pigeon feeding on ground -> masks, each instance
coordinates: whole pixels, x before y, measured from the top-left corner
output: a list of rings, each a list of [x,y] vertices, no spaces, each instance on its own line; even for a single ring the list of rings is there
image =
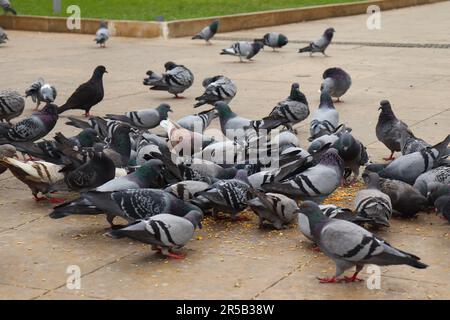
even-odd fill
[[[168,104],[162,103],[158,107],[154,108],[146,109],[135,111],[126,112],[125,115],[121,115],[107,114],[105,118],[113,120],[117,120],[131,125],[138,128],[143,129],[152,129],[158,126],[161,121],[168,119],[168,112],[173,112],[171,108]]]
[[[194,99],[198,101],[194,106],[196,108],[205,104],[214,105],[216,102],[221,101],[228,103],[235,97],[237,90],[236,85],[228,78],[219,74],[218,76],[211,77],[204,79],[202,84],[206,91],[200,96]]]
[[[7,144],[3,145],[0,145],[0,159],[5,158],[9,158],[16,157],[16,153],[17,151],[15,147],[12,145]],[[8,168],[0,164],[0,174],[4,173],[7,169]]]
[[[18,142],[33,142],[46,136],[55,126],[58,119],[58,107],[53,104],[47,104],[42,110],[34,113],[30,116],[18,122],[9,128],[0,128],[0,144],[4,144]]]
[[[38,110],[39,107],[42,102],[51,103],[55,101],[57,94],[56,88],[53,86],[45,82],[44,78],[39,78],[37,81],[33,82],[30,86],[25,92],[25,97],[31,96],[33,102],[38,104],[34,110]]]
[[[5,43],[6,43],[7,39],[8,41],[9,39],[6,33],[3,28],[0,27],[0,44]]]
[[[58,109],[58,113],[60,114],[68,110],[75,109],[80,109],[85,111],[85,117],[89,117],[91,108],[96,105],[102,101],[104,97],[103,76],[107,72],[105,66],[99,66],[95,68],[95,69],[91,78],[88,82],[81,84],[76,90],[69,98],[65,104]]]
[[[263,118],[264,123],[261,128],[264,129],[272,129],[277,127],[283,125],[292,132],[293,130],[292,126],[304,120],[309,116],[310,112],[308,104],[306,97],[299,89],[299,83],[293,83],[291,87],[291,91],[288,98],[278,103],[273,109],[267,117]]]
[[[186,201],[194,199],[198,193],[204,191],[210,187],[210,183],[202,181],[186,180],[171,185],[164,190],[173,194],[179,198]]]
[[[213,119],[215,119],[218,115],[214,108],[197,114],[185,116],[177,121],[177,124],[186,129],[194,132],[203,133],[208,126],[209,126]]]
[[[381,110],[376,127],[376,135],[379,141],[383,143],[391,152],[390,157],[382,159],[387,160],[391,160],[395,159],[393,156],[394,152],[401,151],[401,142],[402,136],[406,135],[415,137],[411,131],[405,123],[397,118],[394,113],[391,106],[390,102],[386,100],[382,100],[380,104],[379,110]]]
[[[334,276],[329,278],[317,278],[323,283],[334,283],[342,281],[349,282],[360,281],[357,277],[358,273],[362,270],[365,264],[373,264],[382,266],[387,265],[400,265],[405,264],[420,269],[425,269],[427,265],[420,262],[420,258],[416,256],[393,247],[382,239],[361,227],[351,222],[328,218],[321,212],[319,207],[314,202],[306,201],[300,207],[301,215],[305,215],[307,222],[306,228],[309,230],[314,241],[327,256],[334,260],[336,267],[336,272]],[[337,278],[345,272],[345,271],[356,265],[356,272],[351,277]]]
[[[102,47],[105,48],[106,46],[106,42],[107,42],[111,35],[109,29],[108,30],[108,25],[106,21],[102,21],[100,24],[100,26],[96,33],[96,35],[94,41]]]
[[[217,32],[218,30],[219,24],[219,20],[214,20],[211,24],[200,31],[199,33],[192,37],[193,40],[197,39],[201,39],[205,40],[208,44],[211,44],[210,40],[212,39]]]
[[[450,223],[450,195],[446,196],[442,196],[435,200],[434,205],[437,211],[438,212],[442,214],[444,218],[446,218]]]
[[[312,118],[310,125],[310,136],[309,141],[312,141],[317,138],[323,135],[328,134],[334,133],[339,123],[339,113],[335,108],[331,96],[327,92],[323,91],[320,96],[320,103],[317,110],[313,113]]]
[[[429,204],[433,205],[434,203],[439,197],[444,196],[450,196],[450,184],[445,184],[437,182],[433,182],[429,184],[428,183],[426,197],[428,201]]]
[[[256,41],[252,43],[251,42],[243,41],[238,41],[240,42],[233,43],[231,47],[222,50],[221,55],[230,55],[239,57],[240,61],[240,62],[244,62],[243,59],[244,58],[251,61],[254,56],[259,53],[259,51],[263,48],[264,44],[260,41]]]
[[[430,184],[435,183],[440,183],[450,185],[450,166],[440,166],[431,170],[427,171],[419,176],[417,178],[413,186],[420,191],[422,195],[426,196],[428,192]]]
[[[280,33],[276,32],[271,32],[266,34],[265,34],[262,39],[255,39],[255,41],[259,41],[263,43],[266,47],[267,46],[271,47],[275,52],[277,48],[281,48],[284,46],[288,44],[288,38],[284,35]]]
[[[358,216],[371,219],[373,227],[383,226],[388,227],[390,226],[389,221],[392,215],[392,204],[389,196],[378,189],[380,185],[378,174],[374,173],[364,173],[363,177],[366,183],[366,188],[359,191],[356,196],[354,202],[355,211]]]
[[[194,79],[194,75],[189,69],[182,65],[179,65],[173,62],[168,62],[164,64],[166,72],[160,75],[152,71],[147,72],[148,77],[144,79],[143,84],[151,87],[150,90],[167,91],[175,96],[175,98],[184,98],[179,95],[192,86]]]
[[[277,230],[285,229],[297,216],[296,211],[298,208],[297,203],[293,200],[281,194],[271,193],[266,193],[252,189],[251,191],[256,197],[252,199],[248,200],[248,205],[259,218],[259,225],[261,229],[264,225],[265,221],[269,222]]]
[[[307,46],[303,48],[299,49],[299,53],[305,52],[309,52],[311,57],[314,52],[320,52],[325,56],[326,56],[325,51],[331,42],[334,34],[336,32],[334,28],[329,28],[327,29],[326,29],[322,36],[318,39],[312,42]]]
[[[319,207],[323,214],[329,218],[330,218],[349,221],[355,223],[359,225],[363,225],[372,221],[372,219],[359,216],[350,209],[348,208],[342,208],[335,205],[320,205]],[[302,227],[301,231],[303,232],[304,230]]]
[[[173,249],[179,249],[188,243],[191,239],[197,226],[201,229],[201,221],[203,217],[202,212],[196,211],[191,211],[182,217],[164,213],[152,216],[145,220],[138,221],[118,230],[112,230],[107,234],[114,238],[119,238],[126,237],[148,244],[152,245],[152,250],[158,251],[165,256],[183,260],[184,256],[173,252]]]
[[[415,152],[424,150],[432,146],[422,139],[411,136],[407,131],[403,131],[402,134],[400,142],[401,151],[402,155],[406,155]]]
[[[12,6],[9,0],[0,0],[0,5],[3,9],[5,13],[12,13],[13,15],[17,15],[17,13],[15,9]]]
[[[17,117],[21,115],[24,109],[25,105],[25,101],[21,95],[17,91],[2,90],[0,93],[0,120],[1,122],[5,121],[11,124],[10,120]]]
[[[320,90],[328,92],[332,97],[337,98],[338,103],[340,101],[340,97],[344,95],[348,90],[351,86],[352,82],[350,75],[341,68],[336,67],[334,68],[329,68],[323,73],[323,77],[324,81],[322,82]]]

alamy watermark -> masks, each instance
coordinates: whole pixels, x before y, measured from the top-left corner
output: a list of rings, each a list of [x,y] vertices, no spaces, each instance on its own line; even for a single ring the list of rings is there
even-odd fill
[[[380,30],[381,28],[381,9],[379,6],[375,5],[372,5],[368,6],[366,13],[370,15],[369,16],[366,21],[366,25],[369,30]]]

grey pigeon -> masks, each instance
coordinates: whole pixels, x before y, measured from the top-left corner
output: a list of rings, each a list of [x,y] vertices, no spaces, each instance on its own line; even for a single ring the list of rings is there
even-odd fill
[[[33,102],[37,104],[35,110],[37,110],[42,102],[51,103],[55,101],[57,94],[56,88],[53,86],[45,82],[44,78],[39,78],[37,81],[33,82],[30,86],[25,92],[25,96],[27,97],[31,96]]]
[[[238,41],[240,42],[233,43],[231,47],[226,49],[222,49],[221,55],[230,55],[239,57],[241,63],[242,61],[243,63],[243,58],[244,58],[251,61],[254,56],[259,53],[259,52],[263,47],[264,46],[262,42],[258,41],[253,42],[253,43],[245,41]]]
[[[184,202],[173,195],[165,191],[156,189],[128,189],[114,192],[89,192],[81,194],[81,197],[75,200],[64,203],[56,207],[50,215],[51,218],[58,219],[72,214],[91,215],[97,215],[102,213],[106,213],[107,219],[111,226],[114,226],[113,221],[116,216],[122,217],[129,222],[132,222],[163,213],[174,214],[172,215],[183,216],[193,210],[201,212],[199,208],[191,204]]]
[[[357,275],[363,268],[365,264],[373,264],[382,266],[387,265],[400,265],[405,264],[416,268],[423,269],[428,266],[420,262],[420,258],[409,253],[400,250],[393,247],[382,239],[361,227],[351,222],[329,218],[323,215],[318,206],[314,202],[306,201],[300,207],[300,211],[307,217],[308,227],[315,243],[317,243],[322,252],[333,260],[336,265],[336,272],[334,276],[329,278],[319,278],[320,282],[325,283],[335,283],[343,280],[347,282],[358,281]],[[342,280],[337,278],[348,269],[356,265],[356,271],[352,277],[346,277]]]
[[[21,115],[24,109],[25,105],[25,101],[21,95],[17,91],[2,90],[0,93],[0,121],[2,122],[6,120],[6,122],[10,123],[10,120],[17,117]]]
[[[105,66],[97,66],[94,71],[90,79],[86,82],[80,85],[75,91],[68,99],[65,104],[58,109],[58,113],[60,114],[67,111],[67,110],[80,109],[85,111],[85,117],[89,117],[91,108],[99,103],[103,100],[104,96],[103,77],[105,73],[107,73]]]
[[[397,118],[394,113],[391,106],[390,102],[386,100],[382,100],[380,104],[379,110],[381,110],[376,127],[376,135],[379,141],[383,143],[391,152],[391,156],[383,160],[391,160],[395,159],[393,156],[394,152],[401,151],[401,144],[402,135],[414,136],[413,134],[406,124]]]
[[[323,214],[329,218],[330,218],[349,221],[355,223],[359,225],[363,225],[367,223],[371,223],[373,219],[369,218],[366,218],[359,216],[350,209],[348,208],[342,208],[335,205],[320,205],[319,207]]]
[[[12,6],[9,0],[0,0],[0,5],[3,9],[5,13],[12,13],[13,15],[17,15],[17,13],[15,9]]]
[[[330,134],[334,132],[338,126],[339,122],[339,113],[335,108],[331,96],[327,92],[323,91],[320,96],[320,103],[317,110],[313,113],[312,118],[310,125],[310,136],[309,141],[312,141],[317,138],[321,136],[326,134]]]
[[[424,150],[432,146],[422,139],[414,137],[415,136],[410,135],[407,131],[403,131],[401,136],[400,143],[401,151],[402,155],[406,155],[415,152]]]
[[[214,36],[218,30],[219,24],[219,20],[214,20],[210,25],[202,29],[199,33],[192,37],[193,40],[198,39],[202,39],[206,41],[206,42],[210,44],[210,41]]]
[[[255,194],[255,198],[248,200],[248,205],[259,218],[259,224],[260,228],[263,227],[265,221],[269,222],[276,230],[284,229],[297,217],[296,211],[298,208],[297,203],[293,200],[281,194],[271,193],[265,193],[255,190],[250,191]]]
[[[293,83],[291,87],[291,91],[288,98],[280,102],[275,106],[271,112],[268,117],[263,118],[264,123],[261,129],[271,129],[283,125],[290,130],[293,131],[292,126],[304,120],[309,116],[310,112],[308,104],[306,97],[299,89],[299,83]]]
[[[94,41],[102,47],[105,48],[106,46],[106,42],[107,42],[111,35],[110,31],[109,31],[107,22],[105,21],[101,21],[99,29],[96,31],[96,35]]]
[[[428,149],[402,156],[401,156],[390,163],[383,170],[379,172],[380,177],[392,179],[400,180],[413,185],[418,177],[425,172],[430,170],[439,165],[441,160],[449,155],[448,145],[450,141],[450,134],[443,141]]]
[[[148,77],[144,79],[143,84],[151,87],[150,90],[167,91],[175,96],[175,98],[183,98],[178,96],[193,85],[194,79],[194,75],[189,69],[182,65],[179,65],[171,61],[164,64],[166,72],[161,75],[157,74],[151,70],[147,72]]]
[[[391,200],[393,211],[397,216],[405,217],[409,218],[415,216],[418,212],[426,209],[428,204],[427,198],[422,195],[419,191],[410,185],[402,181],[380,178],[379,181],[379,190],[388,195]],[[377,175],[374,172],[373,175]]]
[[[296,198],[300,198],[304,200],[309,199],[319,202],[321,202],[338,188],[342,181],[344,166],[342,159],[340,158],[336,149],[331,148],[325,152],[318,164],[308,169],[285,181],[274,183],[265,184],[261,187],[267,192],[272,192],[279,193]]]
[[[355,211],[360,217],[373,219],[373,227],[383,226],[388,227],[390,226],[389,221],[392,215],[392,204],[389,196],[378,189],[380,184],[378,175],[375,173],[365,173],[363,177],[366,183],[366,188],[359,191],[356,196],[354,202]]]
[[[3,145],[0,145],[0,159],[5,158],[10,158],[16,156],[16,148],[12,145],[7,144]],[[7,169],[8,168],[0,164],[0,174],[4,173]]]
[[[6,33],[3,28],[0,27],[0,44],[5,43],[6,43],[7,39],[8,41],[9,39]]]
[[[277,48],[281,48],[289,43],[288,38],[284,35],[280,33],[276,32],[270,32],[266,34],[265,34],[262,39],[257,39],[254,41],[260,41],[266,46],[267,46],[271,47],[275,52]]]
[[[245,170],[239,170],[237,173],[235,178],[228,180],[220,180],[211,185],[211,187],[197,194],[197,197],[206,198],[209,203],[213,206],[213,215],[216,216],[218,212],[230,213],[232,220],[238,220],[237,214],[242,211],[247,207],[247,202],[249,198],[249,193],[250,187]],[[196,204],[195,200],[193,203]]]
[[[427,189],[426,197],[428,201],[429,204],[434,204],[437,199],[442,196],[450,196],[450,184],[444,184],[437,182],[432,182],[428,184]]]
[[[351,77],[347,72],[340,68],[334,67],[335,68],[330,68],[325,71],[322,76],[324,80],[321,85],[320,90],[328,92],[332,97],[337,98],[337,101],[340,101],[340,97],[346,93],[350,87],[352,83]]]
[[[440,183],[450,185],[450,166],[440,166],[425,172],[417,177],[413,186],[420,191],[422,195],[426,196],[428,191],[429,185],[433,183]]]
[[[164,184],[162,173],[165,167],[162,161],[157,159],[153,159],[147,161],[133,172],[127,175],[122,177],[118,177],[105,183],[93,190],[99,192],[112,192],[116,191],[129,189],[152,188],[162,188]]]
[[[196,108],[205,104],[209,104],[214,105],[218,101],[222,101],[228,103],[235,97],[237,90],[237,86],[231,81],[233,80],[221,75],[211,77],[204,79],[202,84],[205,89],[204,93],[200,96],[195,98],[198,102],[194,104],[195,109]]]
[[[177,121],[177,124],[186,129],[194,132],[203,133],[205,129],[209,126],[213,119],[215,119],[218,115],[214,108],[210,110],[204,111],[197,114],[185,116]]]
[[[46,136],[55,126],[58,119],[58,107],[53,104],[47,104],[42,110],[34,113],[30,116],[18,122],[8,129],[0,129],[0,144],[19,142],[33,142]]]
[[[193,236],[196,227],[201,227],[201,220],[203,216],[202,212],[196,211],[191,211],[183,217],[179,217],[174,215],[164,213],[152,216],[145,220],[138,221],[118,230],[112,230],[107,234],[114,238],[119,238],[126,237],[148,244],[152,245],[152,250],[158,251],[165,256],[183,260],[184,256],[173,252],[173,249],[178,249],[186,245]]]
[[[326,29],[322,36],[318,39],[312,42],[307,46],[303,48],[299,49],[299,53],[305,52],[309,52],[311,57],[311,55],[316,52],[320,52],[325,56],[326,56],[325,51],[331,42],[334,34],[336,32],[334,28],[330,28]]]
[[[204,191],[210,187],[210,183],[202,181],[186,180],[170,185],[164,190],[173,194],[179,198],[186,201],[194,199],[198,193]]]
[[[150,129],[154,128],[158,126],[162,120],[166,120],[168,117],[168,113],[172,111],[171,107],[167,104],[163,103],[158,106],[159,107],[126,112],[125,115],[120,115],[108,114],[104,117],[112,120],[117,120],[131,125],[138,128],[145,129]]]
[[[435,202],[434,205],[437,211],[438,212],[442,214],[444,218],[446,218],[450,223],[450,196],[442,196],[435,200]]]

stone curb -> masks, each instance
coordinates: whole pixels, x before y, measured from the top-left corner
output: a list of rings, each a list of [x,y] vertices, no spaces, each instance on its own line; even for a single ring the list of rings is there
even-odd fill
[[[278,10],[213,17],[162,22],[127,21],[119,20],[109,20],[109,27],[114,36],[153,38],[159,37],[168,38],[174,38],[194,35],[206,25],[216,19],[220,20],[219,32],[227,32],[301,22],[335,17],[364,14],[370,5],[378,5],[382,11],[412,6],[436,3],[448,0],[376,0],[354,3],[333,4],[292,9]],[[81,30],[68,30],[67,25],[67,18],[55,17],[21,16],[0,15],[0,26],[6,29],[48,32],[60,32],[90,34],[95,34],[101,19],[82,19]]]

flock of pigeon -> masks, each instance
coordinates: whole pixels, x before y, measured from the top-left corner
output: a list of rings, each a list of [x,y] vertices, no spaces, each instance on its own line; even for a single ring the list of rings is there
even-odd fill
[[[114,238],[128,237],[151,245],[153,250],[174,258],[184,257],[176,250],[186,245],[207,213],[219,219],[228,214],[233,222],[243,218],[239,214],[249,207],[259,218],[259,225],[282,229],[297,220],[300,231],[336,263],[336,274],[329,278],[320,278],[321,282],[358,281],[357,275],[365,264],[388,265],[404,264],[417,268],[427,268],[417,256],[397,249],[370,231],[388,227],[392,218],[411,218],[433,206],[450,221],[450,165],[448,161],[450,136],[433,146],[416,137],[406,124],[397,118],[388,100],[381,101],[376,133],[378,138],[391,152],[388,163],[371,164],[365,147],[340,120],[332,97],[339,99],[351,86],[350,75],[340,68],[330,68],[324,72],[319,105],[310,118],[310,146],[302,150],[293,126],[310,117],[309,102],[297,83],[292,84],[289,96],[278,103],[268,115],[258,120],[246,119],[233,112],[229,104],[238,91],[232,80],[222,75],[207,78],[203,81],[204,93],[196,98],[195,108],[211,104],[211,109],[173,121],[168,118],[172,108],[164,102],[156,108],[126,112],[122,114],[108,114],[104,117],[90,116],[91,108],[101,102],[104,96],[102,76],[107,72],[105,66],[97,66],[89,81],[79,86],[61,107],[54,104],[57,93],[55,87],[39,78],[24,93],[36,103],[36,111],[30,116],[15,123],[10,122],[22,114],[25,105],[24,96],[14,91],[0,91],[0,171],[10,170],[13,175],[28,186],[37,201],[45,199],[58,204],[50,214],[50,218],[57,219],[76,214],[85,215],[105,214],[112,230],[107,233]],[[167,91],[177,98],[194,83],[194,75],[187,67],[168,61],[162,74],[149,70],[143,83],[151,89]],[[288,43],[287,36],[273,32],[254,42],[237,42],[221,53],[251,60],[263,46],[279,48]],[[343,184],[351,184],[359,177],[361,166],[366,187],[357,193],[353,210],[332,205],[321,205],[322,201]],[[79,134],[69,138],[58,132],[52,139],[41,140],[52,131],[61,113],[75,109],[84,110],[87,121],[69,116],[66,124],[80,129]],[[299,52],[324,52],[333,39],[334,29],[329,27],[317,41],[312,42]],[[209,41],[218,30],[219,21],[215,21],[192,38]],[[204,131],[217,117],[225,140],[205,135]],[[96,42],[104,46],[110,35],[103,22],[96,36]],[[79,193],[78,197],[69,201],[53,197],[52,192],[70,191]],[[114,225],[115,216],[128,220],[128,226]],[[338,278],[354,265],[356,270],[352,277]],[[164,128],[165,135],[152,132],[157,126]],[[17,152],[22,153],[24,160],[18,160]],[[402,152],[398,158],[393,158],[394,152]],[[46,105],[38,110],[41,103]]]

